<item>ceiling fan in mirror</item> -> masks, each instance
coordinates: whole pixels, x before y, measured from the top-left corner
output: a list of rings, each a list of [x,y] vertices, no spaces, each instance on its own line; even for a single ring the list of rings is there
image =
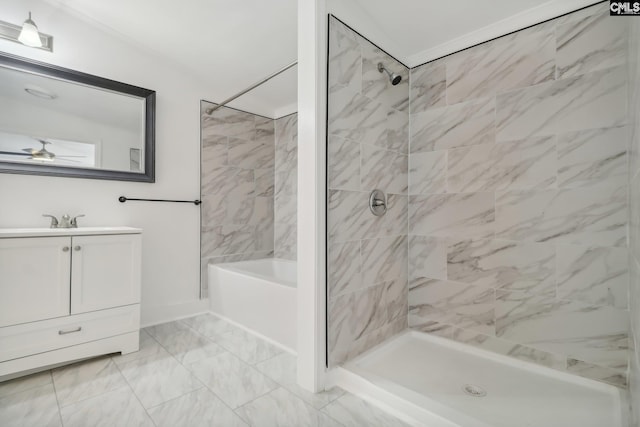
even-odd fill
[[[47,150],[46,145],[52,145],[52,143],[43,139],[37,139],[42,145],[41,149],[26,148],[22,149],[22,152],[0,151],[0,154],[27,157],[27,159],[35,160],[40,161],[53,161],[57,158],[66,160],[64,161],[79,163],[78,161],[70,159],[75,157],[84,158],[87,156],[77,155],[67,155],[57,156],[54,152]]]

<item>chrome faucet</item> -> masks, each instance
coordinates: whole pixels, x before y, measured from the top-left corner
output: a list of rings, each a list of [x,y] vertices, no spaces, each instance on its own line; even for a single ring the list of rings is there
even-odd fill
[[[47,217],[51,218],[50,228],[78,228],[77,219],[78,218],[86,216],[83,214],[78,215],[72,218],[68,214],[64,214],[61,218],[59,222],[55,216],[48,214],[43,214],[43,217]]]

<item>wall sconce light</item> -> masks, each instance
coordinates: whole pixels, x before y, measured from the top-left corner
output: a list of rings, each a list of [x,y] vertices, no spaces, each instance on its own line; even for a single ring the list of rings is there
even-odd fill
[[[0,21],[0,39],[4,39],[19,43],[28,46],[45,50],[52,52],[53,48],[53,36],[39,32],[35,23],[31,18],[31,12],[29,12],[29,16],[24,22],[22,26],[17,25],[2,21]]]

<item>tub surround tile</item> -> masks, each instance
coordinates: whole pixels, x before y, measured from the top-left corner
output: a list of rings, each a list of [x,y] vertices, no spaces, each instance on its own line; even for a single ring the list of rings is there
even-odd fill
[[[149,417],[147,413],[133,393],[127,386],[65,407],[61,409],[61,415],[65,427],[84,427],[88,426],[103,427],[110,427],[115,425],[145,427],[154,427],[154,423]]]
[[[498,290],[496,294],[496,336],[505,339],[546,351],[563,355],[613,369],[627,370],[628,328],[629,317],[627,311],[608,307],[596,307],[576,302],[557,300],[552,296],[541,296],[517,292],[506,292]]]
[[[245,169],[249,169],[274,168],[274,148],[273,140],[270,141],[263,138],[254,141],[250,141],[234,138],[229,138],[228,149],[228,164]]]
[[[190,393],[152,408],[148,411],[150,416],[158,427],[187,427],[196,426],[245,427],[248,425],[209,390],[205,388],[203,388]]]
[[[252,334],[242,329],[237,328],[235,329],[217,336],[216,343],[244,361],[249,364],[254,364],[280,354],[282,350],[258,338]]]
[[[228,139],[226,136],[218,135],[206,135],[203,131],[202,140],[202,153],[201,151],[202,158],[201,162],[202,166],[202,176],[204,176],[207,171],[215,167],[228,165]]]
[[[428,110],[429,109],[446,105],[446,68],[444,63],[440,60],[415,68],[411,70],[410,85],[410,91],[411,95],[410,104],[410,110],[412,114]]]
[[[276,120],[224,107],[209,115],[204,111],[213,104],[202,101],[201,106],[202,111],[201,130],[202,139],[201,186],[202,201],[201,212],[202,235],[201,242],[201,267],[204,271],[201,283],[203,296],[207,294],[206,283],[206,263],[219,262],[226,256],[243,254],[247,258],[256,258],[259,252],[273,255],[275,245],[274,232],[275,213],[281,211],[295,218],[295,210],[276,204],[275,194],[284,191],[291,196],[296,194],[295,180],[297,175],[296,115],[282,118],[276,132]],[[283,144],[276,144],[276,136],[281,136]],[[288,201],[296,202],[294,197],[289,197]]]
[[[411,139],[410,148],[410,153],[441,150],[464,146],[494,142],[495,136],[495,97],[490,97],[433,109],[419,113],[412,109],[410,128]]]
[[[341,425],[326,414],[318,411],[306,403],[302,399],[281,387],[252,401],[237,409],[237,413],[252,426],[259,427],[286,426],[327,427],[333,426],[337,427]]]
[[[449,150],[447,159],[447,188],[449,192],[473,192],[518,189],[545,189],[554,187],[556,182],[557,161],[556,150],[556,142],[554,137],[546,137],[506,142],[496,144],[482,144]]]
[[[409,258],[408,273],[410,278],[424,277],[429,278],[447,280],[447,259],[448,241],[446,238],[442,238],[427,236],[409,236],[409,247],[408,254]]]
[[[353,395],[348,394],[336,400],[321,410],[346,427],[374,426],[381,427],[403,427],[408,425],[367,402]]]
[[[62,425],[54,388],[53,384],[49,383],[16,393],[5,396],[0,398],[0,424],[7,427],[39,426],[46,427],[61,427]]]
[[[257,369],[286,389],[300,398],[308,404],[317,409],[322,408],[345,393],[342,389],[335,387],[329,390],[316,393],[310,392],[297,385],[297,364],[296,357],[287,353],[283,353],[265,361],[256,364]]]
[[[225,352],[211,358],[205,359],[188,366],[190,370],[217,396],[230,407],[234,409],[276,388],[277,384],[243,361],[229,352]]]
[[[254,169],[254,182],[255,186],[254,191],[255,196],[262,197],[274,197],[274,170],[270,168],[265,169]]]
[[[466,329],[488,334],[494,334],[494,290],[488,287],[471,285],[461,283],[425,278],[418,278],[410,281],[409,286],[409,326],[419,325],[429,321],[434,321],[460,327]]]
[[[266,227],[271,226],[271,234],[269,235],[269,230],[262,230],[259,225],[228,224],[209,228],[209,227],[202,229],[202,239],[203,243],[202,254],[203,258],[252,252],[265,251],[269,249],[268,241],[265,243],[262,238],[273,240],[273,225],[268,223]],[[260,234],[264,231],[264,235]]]
[[[287,168],[283,167],[278,169],[275,173],[275,196],[293,196],[297,194],[297,163]]]
[[[628,127],[616,127],[615,128],[597,129],[566,133],[558,136],[558,185],[563,188],[578,187],[606,184],[613,185],[626,185],[627,179],[627,151]]]
[[[494,206],[494,193],[462,193],[458,194],[449,194],[409,196],[409,234],[430,235],[436,237],[476,238],[484,238],[493,236],[495,215]]]
[[[565,23],[558,22],[556,30],[557,44],[557,72],[558,78],[565,78],[626,64],[628,27],[627,21],[610,19],[609,12],[605,10],[601,12]]]
[[[354,163],[354,159],[360,159],[360,144],[336,136],[330,135],[328,145],[328,187],[332,189],[339,189],[356,191],[360,190],[361,175],[360,170],[360,161]]]
[[[452,104],[475,98],[493,95],[498,92],[520,87],[530,86],[554,79],[555,73],[555,39],[552,27],[545,31],[523,31],[468,50],[454,56],[446,63],[447,85],[446,91],[448,104]]]
[[[275,247],[274,256],[275,258],[286,259],[296,261],[297,259],[297,224],[285,224],[277,222],[274,225],[275,229],[274,242]]]
[[[434,151],[432,152],[423,152],[413,153],[409,158],[409,195],[447,193],[447,151]]]
[[[205,136],[212,135],[219,135],[250,140],[254,139],[256,135],[256,116],[252,114],[230,108],[224,107],[218,109],[212,114],[207,114],[205,110],[216,105],[205,101],[201,102],[202,116],[202,126]]]
[[[543,191],[539,192],[527,191],[496,192],[496,238],[512,240],[564,243],[591,245],[622,246],[626,244],[627,208],[627,187],[611,187],[605,186],[597,189],[592,188]]]
[[[500,339],[495,337],[457,328],[454,328],[451,337],[453,340],[496,353],[512,357],[521,360],[556,369],[561,370],[565,370],[566,362],[566,358],[560,355],[550,353],[516,343]]]
[[[52,371],[52,376],[56,391],[58,402],[61,408],[88,398],[96,396],[126,386],[127,384],[119,369],[111,359],[112,358],[104,357],[59,368]]]
[[[221,197],[233,193],[239,195],[250,196],[254,195],[255,186],[254,177],[254,171],[231,166],[218,166],[206,171],[206,174],[202,177],[201,190],[203,195],[215,195]]]
[[[476,285],[480,285],[500,289],[525,291],[535,293],[546,293],[555,294],[555,249],[553,245],[544,243],[519,243],[510,241],[494,240],[479,240],[475,241],[465,240],[449,243],[447,255],[447,276],[449,280]]]
[[[288,195],[283,192],[276,194],[274,202],[276,207],[276,211],[274,217],[279,223],[292,224],[296,224],[297,218],[297,195]]]
[[[610,127],[626,124],[627,119],[626,106],[626,97],[627,89],[625,67],[616,67],[575,77],[549,82],[527,88],[499,94],[496,100],[496,137],[498,141],[522,139],[533,136],[540,136],[587,129]]]
[[[558,297],[564,299],[578,301],[595,305],[602,305],[626,309],[629,277],[628,272],[628,252],[626,248],[587,247],[571,245],[558,245],[556,257],[557,273],[557,287]]]
[[[120,370],[135,394],[146,409],[153,407],[200,388],[204,386],[188,370],[165,351],[156,355],[133,360],[119,365]]]

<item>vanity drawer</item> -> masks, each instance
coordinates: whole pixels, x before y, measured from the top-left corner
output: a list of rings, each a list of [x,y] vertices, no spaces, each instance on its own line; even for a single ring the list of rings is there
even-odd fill
[[[140,310],[139,304],[126,306],[75,315],[54,319],[11,326],[0,328],[0,362],[27,356],[43,352],[135,331],[139,330]]]

